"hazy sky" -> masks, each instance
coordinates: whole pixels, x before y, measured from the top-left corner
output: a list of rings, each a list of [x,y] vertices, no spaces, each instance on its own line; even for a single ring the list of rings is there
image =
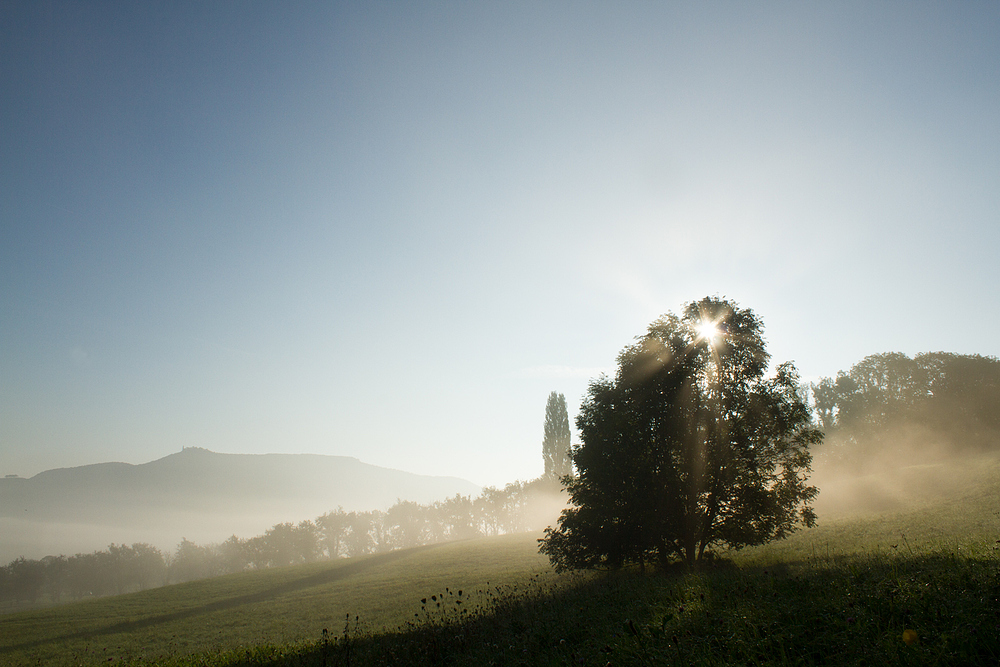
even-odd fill
[[[588,385],[656,316],[707,295],[727,296],[761,315],[774,361],[794,360],[805,378],[833,375],[871,353],[937,351],[1000,355],[1000,5],[994,2],[722,3],[400,3],[50,3],[34,1],[0,6],[0,474],[32,475],[44,469],[105,461],[147,462],[194,445],[234,453],[296,452],[347,455],[380,465],[498,485],[540,474],[544,407],[550,390],[565,393],[572,418]]]

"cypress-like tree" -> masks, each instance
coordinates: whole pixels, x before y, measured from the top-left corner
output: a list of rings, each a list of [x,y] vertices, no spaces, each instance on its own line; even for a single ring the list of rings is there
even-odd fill
[[[554,391],[549,394],[547,403],[544,427],[544,435],[542,449],[544,465],[544,477],[559,479],[572,473],[572,466],[570,450],[571,440],[567,407],[564,395]]]

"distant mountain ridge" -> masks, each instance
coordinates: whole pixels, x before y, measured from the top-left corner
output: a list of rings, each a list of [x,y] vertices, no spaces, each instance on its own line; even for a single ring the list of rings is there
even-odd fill
[[[456,494],[477,495],[481,488],[460,478],[425,476],[372,465],[351,457],[304,454],[224,454],[193,447],[145,464],[105,463],[44,471],[30,478],[0,478],[0,516],[42,519],[93,519],[92,509],[111,509],[143,512],[156,508],[184,511],[211,512],[318,503],[326,511],[342,507],[346,510],[386,509],[400,499],[427,504]]]
[[[162,544],[174,546],[181,537],[223,539],[230,534],[262,531],[277,522],[311,519],[342,506],[345,511],[386,509],[401,499],[427,504],[459,494],[477,496],[481,487],[460,478],[419,475],[368,464],[352,457],[305,454],[225,454],[192,447],[145,464],[105,463],[44,471],[30,478],[0,478],[0,526],[7,535],[0,543],[0,559],[18,543],[32,545],[38,528],[45,533],[44,544],[59,544],[60,534],[71,534],[73,526],[89,526],[98,543],[93,549],[108,545],[95,535],[120,535],[116,541],[155,541],[142,536],[166,531]],[[38,546],[50,552],[56,547]],[[26,546],[22,551],[37,551]]]

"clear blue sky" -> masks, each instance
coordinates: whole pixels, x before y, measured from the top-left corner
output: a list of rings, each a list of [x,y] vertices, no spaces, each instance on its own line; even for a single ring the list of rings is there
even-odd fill
[[[794,360],[805,378],[833,375],[872,353],[891,351],[1000,354],[1000,5],[992,2],[848,3],[304,3],[219,2],[67,3],[3,2],[0,20],[0,475],[113,460],[141,463],[193,446],[238,453],[301,452],[350,455],[375,464],[499,485],[540,475],[543,412],[549,391],[565,392],[572,416],[592,379],[656,316],[706,295],[728,296],[761,315],[774,360]]]

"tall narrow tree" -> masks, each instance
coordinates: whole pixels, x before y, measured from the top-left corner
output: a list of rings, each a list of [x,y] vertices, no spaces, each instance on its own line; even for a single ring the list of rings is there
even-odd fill
[[[559,479],[572,473],[572,466],[570,450],[571,440],[567,408],[564,395],[554,391],[549,394],[547,403],[544,427],[544,435],[542,449],[544,465],[544,475],[548,478]]]

